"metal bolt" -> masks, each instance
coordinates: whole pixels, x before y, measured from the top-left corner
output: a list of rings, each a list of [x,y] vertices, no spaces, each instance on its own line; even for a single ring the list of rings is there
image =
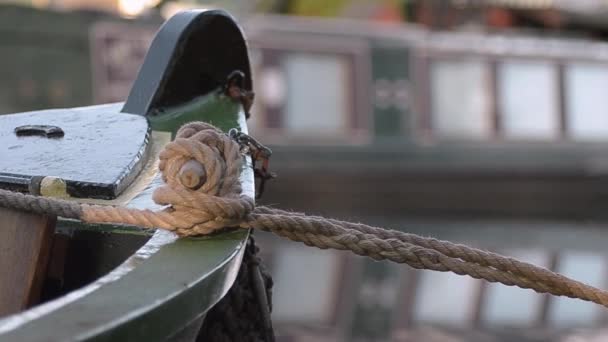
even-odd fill
[[[190,189],[195,190],[199,189],[206,181],[206,172],[204,166],[196,160],[190,160],[181,167],[179,172],[178,177],[182,185]]]

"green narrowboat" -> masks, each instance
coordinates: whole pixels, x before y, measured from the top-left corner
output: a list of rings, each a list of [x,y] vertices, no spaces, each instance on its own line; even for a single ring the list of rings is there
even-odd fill
[[[249,131],[273,149],[273,166],[280,177],[265,193],[262,202],[311,213],[353,220],[463,243],[517,257],[604,288],[608,287],[608,265],[605,254],[608,195],[606,98],[601,90],[608,86],[608,44],[579,38],[544,37],[532,32],[440,32],[409,25],[367,23],[343,20],[266,16],[249,18],[243,22],[250,42],[256,99]],[[310,254],[298,246],[265,236],[261,243],[276,283],[273,323],[286,335],[359,341],[376,340],[433,340],[435,335],[466,340],[530,341],[593,336],[594,332],[577,334],[577,328],[599,328],[607,321],[605,311],[596,306],[562,298],[539,296],[528,292],[441,273],[422,272],[332,252]],[[312,287],[315,293],[297,300],[288,296],[293,290],[305,293]]]

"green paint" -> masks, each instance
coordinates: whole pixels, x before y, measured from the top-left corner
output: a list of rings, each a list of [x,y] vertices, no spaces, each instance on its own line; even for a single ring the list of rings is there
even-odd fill
[[[59,218],[57,225],[56,232],[64,233],[69,235],[76,230],[81,231],[92,231],[102,233],[137,235],[146,236],[152,236],[154,232],[153,230],[147,230],[132,226],[104,224],[84,224],[79,221]]]
[[[204,120],[206,122],[212,124],[225,131],[239,126],[234,115],[227,119],[227,113],[237,113],[241,105],[229,98],[221,94],[216,90],[206,95],[196,98],[185,104],[161,111],[149,117],[150,125],[153,130],[170,132],[174,135],[181,126],[188,122]]]
[[[377,85],[381,82],[385,82],[392,86],[399,80],[409,81],[410,76],[409,65],[409,49],[404,47],[388,46],[376,42],[372,46],[372,74],[374,84]],[[374,120],[375,136],[380,139],[388,137],[399,137],[409,130],[410,114],[410,110],[398,107],[391,103],[384,105],[380,104],[376,101],[374,107]]]
[[[138,264],[135,269],[117,281],[110,283],[82,299],[64,306],[48,317],[27,324],[17,331],[1,336],[7,340],[48,341],[64,341],[80,338],[90,341],[148,341],[165,340],[169,335],[212,306],[221,298],[228,289],[224,284],[226,277],[238,269],[237,250],[248,234],[246,230],[218,234],[217,239],[182,239],[164,247],[149,259]]]
[[[392,293],[388,289],[398,286],[398,268],[387,262],[377,262],[370,260],[363,261],[361,277],[358,282],[355,298],[354,313],[352,317],[349,340],[360,340],[387,341],[391,339],[392,326],[395,314],[395,297],[391,300],[386,299],[387,293]],[[412,119],[410,108],[396,103],[395,90],[399,84],[408,83],[410,78],[409,61],[409,49],[396,42],[373,41],[372,46],[372,74],[374,85],[385,84],[392,94],[385,103],[372,98],[374,105],[374,135],[377,142],[393,139],[398,139],[403,144],[407,144],[407,134],[412,128],[410,124]],[[373,156],[377,153],[378,147],[373,145],[367,147]],[[390,156],[394,164],[395,153]],[[362,152],[360,147],[355,155]],[[342,153],[334,155],[344,156]]]
[[[73,107],[88,105],[93,101],[89,36],[89,28],[94,21],[106,16],[83,12],[76,15],[69,13],[50,11],[11,5],[0,5],[0,38],[3,42],[0,51],[2,58],[2,75],[3,81],[0,85],[0,114],[49,108]]]
[[[397,302],[397,289],[399,289],[399,273],[401,265],[393,264],[385,261],[379,262],[367,259],[362,262],[364,270],[358,283],[357,293],[355,296],[355,303],[350,340],[381,341],[387,341],[391,340],[391,333],[393,329],[395,303]],[[390,298],[391,295],[395,295],[395,298]]]

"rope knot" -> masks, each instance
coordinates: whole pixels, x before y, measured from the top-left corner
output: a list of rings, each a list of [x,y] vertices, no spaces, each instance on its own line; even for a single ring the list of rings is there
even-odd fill
[[[159,167],[165,184],[156,189],[153,195],[153,200],[160,205],[171,205],[163,211],[174,218],[173,229],[180,235],[194,235],[207,234],[223,227],[238,226],[254,208],[253,199],[243,195],[239,180],[240,171],[242,166],[242,158],[239,145],[229,137],[213,126],[202,122],[193,122],[182,126],[177,133],[176,139],[168,144],[160,154],[160,162]]]

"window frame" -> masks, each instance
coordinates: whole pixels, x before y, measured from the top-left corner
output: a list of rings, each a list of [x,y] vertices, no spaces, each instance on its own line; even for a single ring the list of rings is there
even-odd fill
[[[329,37],[321,37],[314,34],[269,32],[263,34],[250,36],[249,42],[250,48],[261,54],[261,68],[277,66],[281,54],[298,53],[308,53],[326,55],[342,55],[346,57],[349,81],[344,84],[351,85],[346,94],[346,112],[347,128],[343,133],[329,136],[293,136],[279,122],[278,127],[272,127],[272,120],[280,120],[285,118],[284,108],[268,108],[260,99],[254,104],[254,115],[258,115],[255,129],[257,134],[264,137],[264,142],[271,144],[279,141],[282,145],[349,144],[367,144],[372,140],[373,128],[373,109],[371,103],[371,56],[367,40],[345,36],[337,40],[335,36]]]
[[[571,139],[567,125],[567,113],[564,70],[568,65],[576,63],[597,63],[608,67],[608,61],[599,61],[592,58],[587,59],[556,56],[550,55],[503,53],[499,55],[488,52],[482,52],[463,49],[455,51],[445,51],[441,49],[426,47],[418,47],[414,54],[415,65],[417,69],[415,93],[419,100],[415,116],[417,122],[415,135],[419,141],[446,142],[480,142],[505,145],[528,144],[550,144],[563,141],[579,142],[580,141]],[[487,115],[492,123],[492,131],[488,139],[444,138],[437,134],[432,123],[433,117],[431,91],[432,84],[430,75],[433,61],[440,60],[457,60],[463,58],[473,58],[484,60],[489,67],[487,84],[489,109]],[[499,65],[511,61],[533,62],[538,61],[554,65],[556,76],[556,101],[558,128],[554,139],[543,139],[511,138],[505,137],[503,129],[503,115],[500,108],[499,83]]]
[[[553,59],[535,58],[513,57],[510,56],[506,57],[496,58],[491,61],[494,68],[493,73],[494,89],[493,87],[494,119],[497,122],[495,134],[501,139],[506,141],[521,142],[553,142],[566,137],[566,125],[565,116],[566,110],[563,99],[565,95],[563,91],[563,75],[562,64]],[[502,95],[500,87],[501,74],[500,67],[511,63],[533,63],[546,64],[552,67],[552,77],[555,83],[552,85],[554,88],[554,94],[553,103],[555,107],[554,119],[556,120],[556,126],[551,138],[543,137],[507,137],[504,125],[506,117],[501,107]]]
[[[572,132],[568,126],[568,122],[572,120],[568,116],[573,114],[568,112],[568,92],[567,87],[568,87],[566,74],[569,66],[574,66],[583,64],[586,65],[591,65],[608,69],[608,61],[600,61],[593,59],[572,59],[562,62],[560,70],[561,88],[561,92],[563,100],[563,128],[564,126],[563,136],[564,140],[582,143],[603,143],[608,142],[608,134],[605,139],[599,139],[594,137],[590,138],[578,138],[573,135]]]
[[[426,131],[430,133],[435,139],[440,140],[452,141],[456,140],[471,141],[486,141],[492,138],[496,133],[496,125],[494,116],[488,115],[495,110],[495,92],[492,85],[495,81],[494,71],[492,69],[489,62],[485,56],[475,55],[439,55],[430,57],[426,64],[427,68],[426,73],[427,81],[425,85],[427,97],[425,98],[426,118],[424,122]],[[434,112],[433,99],[434,94],[432,75],[433,69],[436,64],[442,62],[452,62],[474,60],[480,61],[485,78],[482,82],[484,82],[483,88],[487,89],[488,98],[486,102],[485,113],[482,114],[488,122],[489,127],[489,131],[486,138],[482,137],[469,138],[465,138],[453,136],[441,136],[436,126],[436,113]]]

